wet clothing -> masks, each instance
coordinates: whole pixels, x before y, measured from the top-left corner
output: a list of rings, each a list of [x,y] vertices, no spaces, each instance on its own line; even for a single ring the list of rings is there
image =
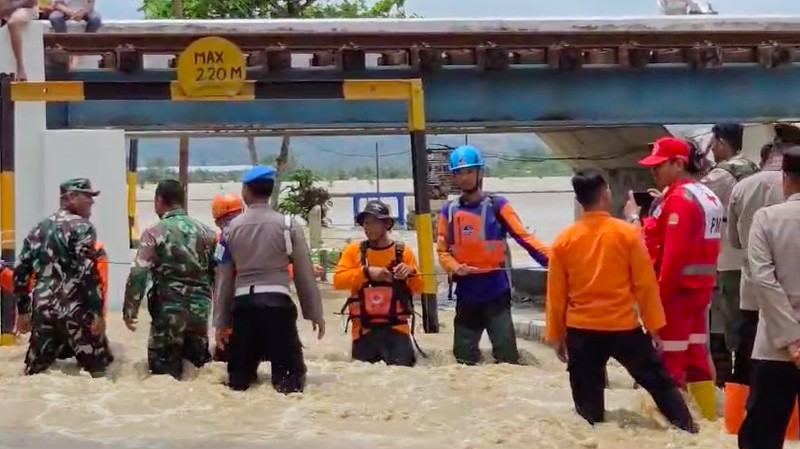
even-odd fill
[[[214,231],[203,223],[188,216],[183,209],[174,209],[164,214],[159,222],[142,233],[139,246],[126,284],[122,316],[127,319],[136,319],[149,282],[153,282],[148,297],[148,310],[152,319],[148,343],[148,363],[152,374],[168,374],[180,380],[183,364],[184,358],[199,367],[211,360],[208,344],[208,322],[211,305],[211,292],[215,267],[213,258],[216,238]]]
[[[739,434],[739,447],[746,449],[775,449],[783,447],[786,430],[796,400],[800,395],[800,371],[791,359],[788,346],[800,340],[800,279],[798,275],[800,248],[800,233],[797,225],[800,220],[800,194],[793,194],[783,203],[765,207],[754,213],[748,241],[751,277],[760,314],[752,356],[754,362],[747,405],[747,412]]]
[[[288,267],[291,262],[294,267],[294,281],[304,319],[321,322],[323,315],[321,295],[316,282],[307,244],[301,227],[292,219],[274,210],[266,203],[250,204],[243,213],[232,220],[224,230],[217,248],[216,259],[219,265],[214,308],[214,326],[221,329],[233,325],[228,347],[228,382],[231,389],[246,390],[256,379],[257,365],[266,357],[272,362],[273,386],[278,392],[289,393],[304,390],[306,369],[303,359],[302,347],[297,331],[297,310],[290,296]]]
[[[444,203],[439,215],[437,230],[437,252],[440,264],[448,273],[452,273],[459,265],[465,264],[478,268],[486,269],[486,273],[478,273],[467,276],[454,276],[455,294],[459,301],[472,302],[487,302],[510,289],[509,275],[505,270],[507,266],[507,255],[506,238],[510,235],[542,267],[547,267],[548,247],[527,231],[509,202],[504,197],[493,195],[486,195],[478,203],[468,204],[459,199]]]
[[[35,374],[48,369],[67,345],[71,348],[82,368],[95,374],[101,373],[114,360],[105,335],[95,335],[90,332],[90,327],[103,312],[103,292],[97,265],[99,255],[96,246],[96,230],[88,220],[66,210],[62,209],[36,225],[25,239],[13,273],[13,285],[19,314],[32,314],[32,332],[25,364],[25,374]]]
[[[228,343],[228,386],[235,390],[247,390],[257,378],[257,370],[260,363],[266,360],[271,361],[271,381],[274,388],[281,393],[301,392],[304,388],[307,369],[304,360],[302,346],[297,327],[297,309],[290,296],[280,293],[257,293],[237,297],[233,304],[233,330]]]
[[[549,248],[527,231],[509,202],[503,196],[485,195],[476,203],[466,203],[462,198],[444,203],[439,215],[437,230],[437,252],[440,264],[451,276],[456,285],[455,292],[457,307],[454,329],[454,355],[459,362],[470,364],[479,363],[480,353],[478,345],[482,333],[485,328],[492,342],[495,359],[502,362],[517,363],[519,358],[510,307],[510,295],[509,256],[506,239],[509,235],[530,254],[533,259],[543,267],[547,267]],[[461,277],[452,273],[463,263],[482,271]]]
[[[474,365],[482,361],[479,345],[482,335],[485,329],[492,346],[492,352],[495,362],[516,364],[520,362],[511,310],[511,292],[508,290],[487,301],[475,302],[457,301],[454,323],[454,339],[453,352],[456,359],[461,364]]]
[[[568,369],[573,400],[577,412],[591,424],[605,422],[604,395],[604,376],[606,366],[610,358],[614,358],[624,367],[637,383],[651,395],[662,414],[675,426],[692,433],[697,432],[692,416],[684,399],[670,375],[666,372],[650,337],[638,329],[623,331],[598,331],[567,328],[565,341],[568,354]]]
[[[694,425],[689,411],[674,382],[665,369],[649,337],[641,331],[640,320],[649,332],[656,332],[665,326],[666,320],[659,296],[657,280],[642,236],[635,226],[610,216],[607,212],[583,212],[580,219],[560,233],[553,242],[550,253],[547,291],[545,340],[557,345],[566,344],[571,389],[576,411],[591,424],[605,421],[604,390],[606,383],[606,365],[611,357],[623,365],[637,383],[649,392],[664,415],[675,425],[687,431],[694,431]]]
[[[383,362],[387,365],[412,366],[416,365],[416,357],[413,343],[409,334],[386,327],[372,329],[369,333],[352,342],[352,358],[355,360],[371,363]]]
[[[383,361],[389,364],[413,365],[416,360],[410,334],[413,320],[413,294],[421,294],[424,289],[424,278],[419,275],[413,250],[401,242],[394,242],[383,248],[374,248],[369,246],[369,241],[353,242],[345,248],[335,270],[333,281],[334,289],[350,290],[350,297],[341,312],[347,313],[351,325],[352,351],[353,359],[369,362]],[[391,283],[373,283],[367,276],[368,267],[382,267],[390,270],[400,263],[404,263],[413,270],[413,274],[404,280]],[[383,299],[380,303],[369,298],[374,295]]]
[[[688,383],[709,381],[713,379],[707,348],[708,339],[707,314],[716,281],[717,265],[724,211],[720,199],[707,187],[690,179],[681,179],[672,184],[665,193],[662,201],[654,212],[653,221],[642,230],[657,268],[660,294],[664,309],[667,323],[660,333],[664,343],[663,358],[667,369],[680,387]]]

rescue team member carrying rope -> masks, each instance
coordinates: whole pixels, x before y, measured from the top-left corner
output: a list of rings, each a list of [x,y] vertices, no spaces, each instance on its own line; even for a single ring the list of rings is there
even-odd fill
[[[424,279],[419,275],[413,251],[402,242],[395,242],[387,235],[395,223],[387,206],[379,201],[369,201],[362,212],[357,215],[356,222],[363,227],[366,239],[360,242],[353,242],[344,249],[333,277],[333,288],[352,291],[342,310],[348,312],[348,319],[352,324],[351,332],[352,342],[352,359],[372,363],[383,361],[388,365],[413,366],[417,362],[412,344],[414,322],[413,295],[423,293]]]
[[[687,387],[695,398],[703,416],[710,420],[716,419],[713,373],[707,348],[708,336],[707,312],[716,281],[716,265],[720,247],[721,231],[724,210],[718,197],[704,185],[692,179],[687,169],[690,157],[690,146],[680,139],[668,137],[657,140],[653,145],[652,154],[639,161],[640,165],[651,168],[658,188],[668,187],[660,204],[653,213],[653,219],[643,230],[658,273],[659,287],[667,322],[660,334],[663,342],[662,357],[668,371],[680,387]],[[628,216],[629,221],[638,221],[638,216]]]
[[[223,231],[215,254],[219,265],[214,308],[214,326],[217,330],[217,340],[228,349],[228,386],[235,390],[247,390],[257,378],[257,368],[265,357],[271,361],[273,387],[282,394],[304,391],[307,369],[297,328],[297,309],[290,295],[288,265],[293,262],[295,270],[294,282],[304,318],[311,320],[320,340],[324,336],[325,325],[320,291],[316,282],[307,244],[301,227],[291,218],[272,209],[269,204],[277,171],[269,166],[255,166],[242,175],[242,194],[248,209],[231,221]],[[228,338],[225,330],[232,325],[232,332]]]
[[[653,398],[659,409],[672,424],[688,432],[696,433],[697,429],[682,395],[659,358],[656,347],[661,345],[657,332],[667,324],[659,296],[658,285],[642,236],[636,227],[610,216],[611,194],[608,184],[598,169],[587,169],[576,173],[572,180],[576,198],[585,211],[580,219],[557,236],[550,251],[547,287],[545,340],[553,345],[560,360],[567,363],[574,404],[577,412],[591,424],[603,422],[605,417],[604,400],[605,368],[610,357],[616,359]],[[637,306],[648,335],[642,331],[636,312]]]
[[[440,265],[452,276],[456,286],[456,314],[454,322],[454,355],[459,363],[477,364],[481,357],[479,342],[485,329],[492,344],[495,362],[520,363],[511,311],[511,286],[506,268],[510,268],[506,239],[509,233],[542,267],[547,267],[547,247],[527,231],[508,201],[503,197],[484,194],[482,190],[484,161],[477,148],[470,146],[460,146],[450,154],[450,168],[454,182],[462,192],[460,198],[446,203],[439,214],[437,230],[437,249]]]

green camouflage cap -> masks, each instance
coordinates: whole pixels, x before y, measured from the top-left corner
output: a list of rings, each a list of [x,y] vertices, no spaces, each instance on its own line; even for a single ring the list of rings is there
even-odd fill
[[[92,189],[91,181],[87,178],[73,178],[63,182],[60,186],[60,192],[62,195],[71,192],[77,192],[86,193],[92,196],[98,196],[100,193],[100,191]]]

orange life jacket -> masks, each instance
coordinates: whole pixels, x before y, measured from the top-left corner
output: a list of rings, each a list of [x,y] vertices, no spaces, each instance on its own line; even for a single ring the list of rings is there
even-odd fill
[[[108,291],[108,258],[105,253],[104,248],[101,242],[97,241],[95,244],[95,250],[103,254],[97,258],[97,271],[99,276],[102,293],[102,311],[103,317],[107,316],[107,311],[108,303],[107,299]],[[13,281],[13,269],[4,266],[0,271],[0,287],[4,292],[13,294],[14,290]],[[32,275],[29,281],[28,289],[32,292],[36,277]]]
[[[495,210],[494,201],[492,195],[488,195],[480,202],[480,208],[476,211],[460,207],[460,203],[457,199],[450,202],[447,211],[447,230],[446,237],[450,252],[459,263],[465,264],[476,268],[490,270],[504,267],[507,262],[508,252],[505,236]]]
[[[369,328],[400,325],[408,323],[409,318],[413,318],[413,295],[405,281],[380,282],[368,280],[358,291],[356,295],[347,299],[341,311],[343,315],[346,309],[348,313],[348,320],[359,320],[359,337]],[[402,261],[404,246],[404,242],[395,242],[395,259],[387,269],[391,269]],[[368,241],[364,240],[360,247],[362,266],[368,266],[367,257]]]

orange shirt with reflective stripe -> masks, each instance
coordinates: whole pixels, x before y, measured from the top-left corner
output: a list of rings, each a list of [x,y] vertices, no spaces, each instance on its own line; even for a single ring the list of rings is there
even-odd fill
[[[352,296],[356,295],[358,291],[367,281],[361,262],[360,242],[353,242],[343,250],[333,276],[333,287],[338,290],[349,290]],[[367,262],[369,266],[378,267],[389,267],[395,258],[395,245],[393,244],[383,249],[367,249]],[[413,294],[421,294],[424,289],[424,280],[422,276],[416,275],[408,277],[406,282]],[[413,252],[406,243],[402,256],[402,262],[417,272],[418,270]],[[351,335],[353,339],[358,338],[360,329],[360,321],[354,318],[351,322]],[[394,325],[393,329],[406,333],[410,331],[408,324]]]
[[[660,298],[657,280],[648,251],[638,228],[621,220],[611,217],[607,212],[585,212],[582,217],[559,234],[552,244],[548,269],[545,340],[557,342],[563,340],[567,327],[590,330],[609,331],[624,331],[638,328],[641,320],[647,330],[653,332],[663,327],[666,321]]]

